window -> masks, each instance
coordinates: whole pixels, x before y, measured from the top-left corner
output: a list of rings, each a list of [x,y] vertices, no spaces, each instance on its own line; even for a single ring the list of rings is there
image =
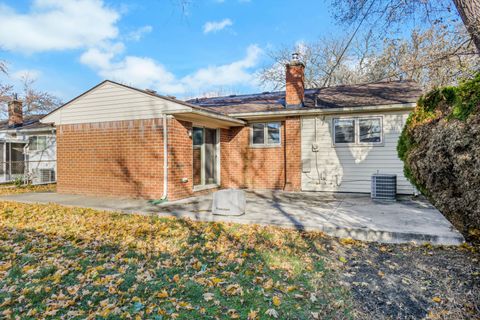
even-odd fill
[[[35,137],[30,137],[29,142],[29,150],[32,151],[42,151],[46,149],[47,147],[47,137],[43,136],[33,136]]]
[[[267,144],[279,144],[280,142],[280,123],[278,122],[273,122],[271,123],[267,123]]]
[[[333,119],[333,127],[334,143],[335,145],[350,144],[378,144],[382,143],[383,132],[382,125],[382,117],[369,117],[367,118],[339,118]]]
[[[261,145],[265,144],[265,124],[263,123],[256,123],[252,125],[252,144],[257,145]]]
[[[193,146],[196,147],[200,147],[203,143],[203,128],[195,127],[193,127],[193,135],[192,133],[193,139]]]
[[[382,139],[382,135],[381,120],[380,118],[368,118],[364,119],[359,119],[359,143],[380,143]]]
[[[351,143],[355,143],[355,120],[353,119],[334,119],[334,140],[335,144]]]
[[[276,146],[280,145],[280,129],[281,125],[280,122],[270,122],[266,123],[253,123],[251,126],[251,144],[254,146]]]

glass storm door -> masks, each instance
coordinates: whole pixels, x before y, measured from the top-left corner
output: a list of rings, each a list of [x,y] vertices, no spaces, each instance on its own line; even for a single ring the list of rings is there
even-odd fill
[[[194,186],[209,185],[218,183],[217,162],[217,150],[218,142],[216,129],[205,128],[201,127],[193,127],[192,139],[193,141],[193,182]]]

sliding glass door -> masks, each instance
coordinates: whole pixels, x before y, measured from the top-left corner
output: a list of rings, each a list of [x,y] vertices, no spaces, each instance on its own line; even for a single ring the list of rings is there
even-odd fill
[[[192,137],[193,143],[193,182],[194,186],[214,185],[218,183],[218,146],[217,129],[213,129],[201,127],[193,127]]]

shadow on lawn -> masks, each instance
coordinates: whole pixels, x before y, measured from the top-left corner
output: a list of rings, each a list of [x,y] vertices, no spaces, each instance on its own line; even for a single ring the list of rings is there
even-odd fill
[[[145,318],[148,309],[157,315],[160,309],[166,315],[177,313],[183,318],[206,318],[236,313],[242,318],[246,318],[251,310],[260,310],[259,318],[269,318],[264,314],[267,309],[275,308],[282,318],[310,319],[312,312],[335,318],[345,318],[348,311],[338,303],[345,300],[345,294],[331,278],[320,259],[312,264],[313,270],[308,269],[301,253],[305,244],[295,242],[293,238],[281,244],[275,241],[275,235],[266,230],[250,233],[235,231],[242,226],[227,226],[215,223],[196,223],[181,219],[175,220],[150,217],[151,229],[135,235],[140,242],[150,238],[156,244],[162,236],[158,234],[158,223],[168,223],[170,228],[189,232],[178,244],[178,252],[154,251],[154,247],[138,248],[134,242],[127,248],[122,242],[107,240],[101,241],[75,236],[68,233],[47,234],[30,229],[2,228],[0,240],[0,256],[5,272],[0,274],[0,288],[11,288],[15,286],[16,290],[3,290],[0,294],[0,311],[11,310],[13,315],[26,316],[30,310],[46,315],[52,312],[52,305],[64,306],[50,316],[54,318],[76,315],[80,318],[95,311],[101,312],[113,302],[112,311],[139,315]],[[278,259],[289,258],[294,265],[290,271]],[[281,297],[281,306],[272,305],[273,295]],[[203,294],[207,292],[214,294],[214,300],[205,301]],[[168,292],[168,297],[158,298],[158,292]],[[316,299],[311,299],[311,293],[317,293]],[[316,278],[320,272],[323,278]]]

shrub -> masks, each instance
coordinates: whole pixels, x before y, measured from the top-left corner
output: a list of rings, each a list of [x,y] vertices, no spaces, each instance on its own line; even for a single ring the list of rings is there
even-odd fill
[[[457,99],[452,111],[452,116],[460,120],[465,121],[469,116],[471,114],[478,110],[480,103],[480,72],[472,80],[462,82],[458,89],[456,93]]]
[[[399,157],[404,163],[404,171],[406,176],[419,190],[424,189],[415,179],[411,173],[411,168],[408,167],[407,157],[409,153],[415,146],[415,141],[413,136],[415,127],[429,121],[444,117],[446,120],[456,119],[464,121],[472,114],[478,111],[480,103],[480,72],[473,79],[462,81],[458,87],[448,86],[434,89],[420,97],[417,103],[417,107],[409,116],[400,136],[397,147],[397,152]]]
[[[21,177],[16,177],[14,181],[14,185],[17,187],[22,187],[24,184],[24,180],[23,176],[19,176]]]
[[[480,188],[480,114],[480,73],[473,78],[462,82],[457,86],[438,88],[427,93],[420,98],[414,111],[410,114],[399,138],[397,148],[398,156],[404,163],[404,173],[407,179],[423,194],[428,197],[437,208],[468,238],[470,229],[476,230],[480,228],[480,199],[477,195]]]

